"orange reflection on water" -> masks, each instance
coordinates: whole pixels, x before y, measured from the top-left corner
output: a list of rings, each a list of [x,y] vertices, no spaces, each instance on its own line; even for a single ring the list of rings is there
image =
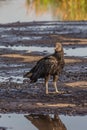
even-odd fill
[[[36,15],[36,16],[40,16],[47,13],[47,14],[51,13],[52,19],[55,20],[87,20],[87,7],[86,0],[67,0],[69,1],[65,0],[44,0],[46,1],[38,0],[26,0],[26,8],[28,13],[31,13],[34,9],[34,11]]]
[[[87,20],[87,7],[86,0],[0,0],[0,23],[8,23],[20,21],[21,22],[38,21],[61,21],[82,20]]]

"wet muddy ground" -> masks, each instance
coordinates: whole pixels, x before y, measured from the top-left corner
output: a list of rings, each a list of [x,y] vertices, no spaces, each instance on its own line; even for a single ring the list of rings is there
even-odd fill
[[[79,114],[83,115],[87,114],[87,22],[40,22],[22,23],[16,22],[18,23],[0,25],[0,113],[14,112],[21,113],[30,113],[39,114],[64,114],[75,115]],[[64,48],[65,64],[64,70],[60,76],[57,85],[58,83],[58,88],[61,93],[59,94],[54,93],[54,89],[52,85],[52,79],[50,79],[49,86],[49,94],[47,95],[46,96],[45,91],[44,80],[42,79],[38,80],[38,82],[33,84],[29,84],[29,79],[25,79],[23,78],[23,74],[29,70],[35,65],[36,61],[45,56],[53,52],[55,44],[58,41],[62,43]]]

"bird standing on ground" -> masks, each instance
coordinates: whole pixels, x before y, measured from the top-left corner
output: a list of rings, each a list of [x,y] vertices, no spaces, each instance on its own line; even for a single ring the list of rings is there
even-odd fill
[[[44,78],[45,79],[46,93],[47,95],[48,93],[48,81],[50,78],[50,76],[53,76],[53,86],[55,87],[56,93],[60,92],[57,90],[57,82],[59,75],[64,67],[64,53],[63,48],[61,43],[57,42],[56,44],[55,51],[54,53],[43,58],[39,60],[35,66],[28,72],[25,74],[24,73],[24,77],[30,78],[31,82],[29,83],[33,83],[37,81],[39,77],[40,78]]]

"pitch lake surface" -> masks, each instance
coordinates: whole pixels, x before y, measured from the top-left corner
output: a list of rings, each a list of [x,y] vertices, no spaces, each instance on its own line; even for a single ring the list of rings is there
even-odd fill
[[[57,21],[78,20],[87,20],[86,1],[84,0],[79,0],[79,4],[78,5],[78,1],[73,0],[72,2],[71,0],[65,1],[57,0],[56,2],[51,0],[46,0],[42,2],[42,0],[38,1],[39,0],[0,0],[0,24],[3,23],[10,23],[20,21],[20,22],[39,21]],[[28,116],[30,115],[16,114],[0,114],[0,130],[83,130],[81,129],[87,130],[87,116],[69,116],[59,115],[56,119],[51,115],[37,115],[39,116],[34,115]],[[4,46],[3,42],[10,42],[8,43],[19,41],[31,40],[35,41],[36,40],[41,40],[43,37],[41,35],[35,36],[26,36],[20,37],[16,35],[11,33],[10,35],[5,31],[7,30],[8,32],[12,30],[9,26],[6,30],[6,28],[1,27],[0,30],[0,37],[2,45],[0,46],[0,50],[18,51],[19,52],[23,51],[26,53],[36,52],[48,54],[53,53],[54,49],[53,47],[46,47],[26,46]],[[56,28],[60,27],[58,26],[52,25],[51,27],[50,24],[47,28],[47,26],[35,26],[24,28],[26,27],[20,28],[14,28],[13,27],[13,31],[17,31],[20,29],[20,31],[30,30],[32,34],[33,32],[37,34],[37,31],[39,31],[38,34],[47,34],[52,33],[55,31],[56,34],[63,34],[72,33],[73,29],[77,33],[78,33],[83,30],[83,34],[87,30],[87,26],[78,26],[76,25],[74,29],[71,25],[66,28],[65,28],[64,24],[63,26],[65,29],[60,31],[56,31],[55,27]],[[24,72],[24,69],[22,69],[20,64],[20,70],[12,69],[10,68],[6,74],[2,69],[3,72],[0,72],[0,82],[5,82],[9,81],[22,83],[23,79],[20,73],[20,72]],[[87,47],[83,47],[69,48],[65,47],[64,50],[65,56],[70,56],[83,57],[87,58]],[[11,64],[10,67],[16,67],[19,65],[17,64]],[[1,63],[0,66],[3,67],[7,67],[6,64]],[[67,28],[71,29],[67,31]],[[51,23],[52,22],[48,23],[51,24]]]
[[[46,0],[42,2],[43,1],[33,0],[0,0],[0,23],[10,23],[20,21],[20,22],[39,21],[57,21],[78,20],[87,20],[87,12],[85,6],[87,1],[83,0],[79,0],[79,4],[78,6],[78,1],[72,0],[74,1],[68,0],[70,1],[59,1]],[[15,114],[0,114],[0,130],[83,130],[81,129],[87,130],[87,115],[85,116],[68,116],[60,115],[56,117],[55,119],[53,115],[30,115],[26,114],[26,115],[21,114],[17,114],[13,113]],[[18,51],[19,53],[23,52],[29,54],[27,53],[37,52],[47,54],[53,53],[54,49],[53,47],[44,47],[38,46],[40,47],[34,46],[6,46],[2,43],[7,42],[12,43],[18,41],[27,41],[32,40],[30,41],[40,40],[44,37],[40,35],[36,36],[20,36],[20,37],[16,35],[11,33],[10,36],[6,31],[10,32],[12,30],[10,27],[6,28],[1,27],[0,30],[0,37],[2,45],[0,46],[0,50],[7,51]],[[87,28],[87,26],[78,26],[76,25],[74,29],[71,25],[69,27],[69,24],[65,30],[61,30],[61,28],[59,28],[59,31],[56,31],[56,29],[54,29],[60,27],[60,25],[54,26],[56,25],[49,25],[47,28],[46,24],[43,26],[35,26],[24,28],[26,27],[17,28],[13,28],[13,32],[14,31],[25,31],[30,30],[32,34],[34,32],[36,35],[39,30],[38,34],[47,34],[55,32],[57,34],[62,34],[72,33],[73,29],[77,33],[78,33],[84,29],[83,34]],[[25,72],[21,65],[15,64],[11,64],[8,66],[12,67],[16,67],[20,66],[20,70],[15,69],[11,69],[11,67],[6,74],[3,70],[1,70],[0,75],[0,82],[7,82],[9,81],[21,83],[23,82],[23,78],[21,74],[21,72]],[[83,57],[87,58],[87,47],[79,47],[71,48],[65,47],[64,50],[64,55],[66,56]],[[1,63],[0,67],[7,67],[8,65]],[[67,28],[71,29],[67,31]],[[51,24],[51,23],[52,22],[48,23]],[[63,27],[65,27],[64,24]],[[79,14],[78,12],[79,9]]]

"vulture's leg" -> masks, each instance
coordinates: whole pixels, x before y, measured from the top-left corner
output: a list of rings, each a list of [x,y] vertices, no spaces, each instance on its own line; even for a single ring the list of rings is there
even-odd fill
[[[57,94],[59,92],[57,88],[57,85],[58,75],[54,75],[53,78],[53,85],[55,88]]]
[[[48,81],[50,77],[50,75],[49,75],[45,77],[45,84],[46,90],[46,94],[48,94]]]

